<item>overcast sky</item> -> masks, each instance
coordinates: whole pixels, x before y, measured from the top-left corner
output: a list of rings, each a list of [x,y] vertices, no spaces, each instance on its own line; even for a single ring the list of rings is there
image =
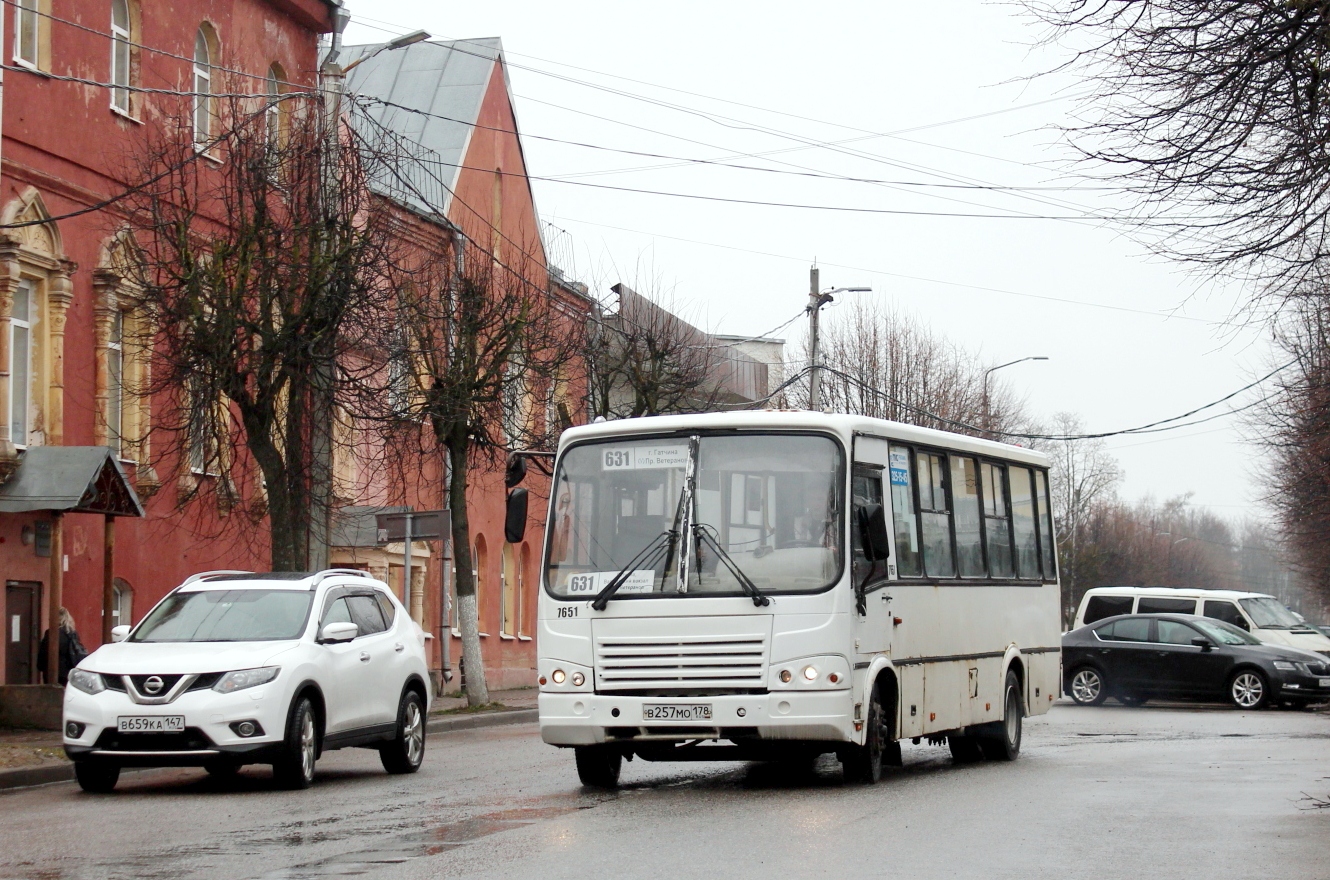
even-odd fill
[[[1227,324],[1244,291],[1209,282],[1150,256],[1121,223],[1097,219],[1125,202],[1072,172],[1053,127],[1067,120],[1080,86],[1066,77],[1032,77],[1064,60],[1054,52],[1030,49],[1039,33],[1012,5],[980,2],[679,2],[652,4],[613,2],[443,4],[421,0],[348,0],[353,17],[347,42],[378,42],[421,27],[439,39],[502,37],[531,176],[541,217],[562,232],[547,237],[551,258],[570,275],[604,287],[618,280],[671,300],[709,329],[731,334],[761,334],[797,315],[807,300],[809,266],[816,258],[824,287],[871,285],[871,297],[910,311],[994,365],[1037,354],[1051,359],[1001,371],[1038,418],[1074,411],[1092,432],[1122,429],[1170,417],[1227,395],[1270,370],[1265,330]],[[1126,472],[1123,496],[1165,499],[1185,493],[1227,518],[1260,513],[1260,450],[1246,442],[1239,416],[1169,433],[1116,439],[1109,446]],[[857,212],[746,205],[622,191],[613,187],[758,201],[865,209]],[[615,150],[742,164],[783,173],[762,172],[626,154]],[[778,334],[796,343],[804,330],[798,321]],[[1014,192],[973,187],[1022,187]]]

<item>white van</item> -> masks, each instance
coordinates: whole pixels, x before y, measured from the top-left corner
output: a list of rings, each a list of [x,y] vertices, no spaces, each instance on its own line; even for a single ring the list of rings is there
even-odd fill
[[[1098,587],[1088,590],[1083,597],[1077,613],[1074,629],[1111,616],[1134,613],[1172,613],[1195,614],[1227,622],[1246,630],[1265,644],[1288,646],[1330,655],[1330,638],[1300,620],[1274,597],[1264,594],[1226,590],[1182,589],[1177,588],[1127,586],[1123,587]]]

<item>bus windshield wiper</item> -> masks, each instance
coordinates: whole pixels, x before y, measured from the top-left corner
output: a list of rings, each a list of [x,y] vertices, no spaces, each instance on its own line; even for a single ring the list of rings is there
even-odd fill
[[[693,532],[699,543],[704,543],[709,546],[752,599],[755,606],[760,607],[769,605],[771,601],[738,566],[727,551],[723,549],[705,524],[698,523],[693,526]]]
[[[627,563],[591,601],[591,607],[599,612],[605,610],[607,603],[640,566],[654,569],[662,554],[671,555],[678,538],[678,531],[672,528],[663,531],[655,537]]]

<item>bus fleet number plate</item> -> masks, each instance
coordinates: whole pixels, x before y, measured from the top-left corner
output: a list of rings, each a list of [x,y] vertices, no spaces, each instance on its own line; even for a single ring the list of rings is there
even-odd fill
[[[679,721],[709,721],[712,717],[712,706],[708,704],[643,704],[643,720],[650,721],[662,720]]]

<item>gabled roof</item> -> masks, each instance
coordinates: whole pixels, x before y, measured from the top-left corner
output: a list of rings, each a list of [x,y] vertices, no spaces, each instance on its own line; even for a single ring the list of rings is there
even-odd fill
[[[343,47],[346,66],[360,58],[367,58],[347,73],[347,92],[400,106],[396,107],[370,102],[363,109],[375,122],[424,148],[411,167],[397,168],[402,179],[378,180],[370,184],[375,190],[425,214],[447,214],[451,200],[496,62],[502,64],[502,42],[498,37],[445,42],[426,41],[366,57],[381,46],[377,44]]]
[[[118,461],[107,447],[75,447],[35,446],[24,452],[14,473],[0,488],[0,513],[43,511],[104,514],[114,516],[144,516],[144,510]]]

